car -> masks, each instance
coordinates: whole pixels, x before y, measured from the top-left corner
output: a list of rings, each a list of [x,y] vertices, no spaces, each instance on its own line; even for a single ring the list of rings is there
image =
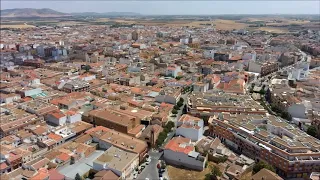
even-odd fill
[[[149,178],[145,178],[145,180],[149,180]]]
[[[160,169],[158,170],[159,174],[162,173],[166,172],[165,171],[165,169]]]
[[[134,174],[133,177],[133,179],[136,179],[138,175],[139,174]]]

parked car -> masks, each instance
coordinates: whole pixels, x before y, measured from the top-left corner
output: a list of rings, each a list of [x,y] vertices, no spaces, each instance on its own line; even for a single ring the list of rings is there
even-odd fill
[[[136,179],[138,175],[139,174],[134,174],[133,177],[133,179]]]

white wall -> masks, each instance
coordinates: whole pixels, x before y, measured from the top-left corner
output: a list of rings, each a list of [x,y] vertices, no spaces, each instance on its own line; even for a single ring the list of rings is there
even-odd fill
[[[83,116],[79,113],[76,114],[71,116],[68,116],[66,121],[68,122],[66,123],[74,123],[80,121],[81,121],[82,117]]]
[[[294,104],[288,107],[288,112],[292,117],[303,118],[307,118],[307,116],[305,112],[306,112],[306,107],[302,104]]]
[[[158,95],[155,99],[156,103],[157,102],[163,103],[162,102],[173,104],[176,104],[177,101],[174,97],[166,95]]]
[[[99,146],[101,149],[105,149],[106,150],[108,149],[113,145],[100,139],[97,141],[99,142]],[[94,140],[95,142],[95,139]]]
[[[204,58],[212,58],[213,60],[215,52],[214,50],[205,50],[203,53]]]
[[[57,119],[50,114],[49,113],[46,117],[46,121],[56,125],[59,126],[65,124],[66,124],[67,118],[66,116],[62,117],[59,119]]]
[[[34,88],[36,89],[32,89],[24,91],[25,96],[30,96],[38,94],[42,92],[42,89],[40,88]]]
[[[261,66],[254,62],[255,61],[250,61],[249,63],[249,67],[248,71],[251,72],[261,73]]]
[[[186,154],[178,152],[173,152],[175,151],[165,149],[164,152],[164,158],[166,162],[177,165],[181,165],[187,167],[191,169],[203,170],[205,165],[205,161],[201,162],[201,161],[194,159],[196,158],[191,157]]]
[[[178,127],[176,131],[176,135],[180,135],[187,138],[191,139],[193,141],[197,141],[202,138],[203,133],[203,129],[202,128],[198,129],[190,128]]]

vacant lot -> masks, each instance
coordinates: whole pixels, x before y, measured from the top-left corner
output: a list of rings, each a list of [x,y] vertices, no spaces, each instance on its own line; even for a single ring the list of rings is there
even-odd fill
[[[266,31],[273,33],[286,33],[289,31],[285,28],[281,28],[273,27],[260,27],[259,30]]]
[[[212,162],[209,162],[208,166],[205,170],[201,171],[196,171],[179,168],[172,166],[169,165],[167,166],[169,178],[173,180],[199,180],[197,179],[201,180],[204,179],[205,175],[209,173],[210,173],[210,165],[212,165],[216,166],[216,164]]]
[[[230,20],[223,20],[219,19],[211,21],[198,21],[178,19],[176,20],[152,20],[154,19],[146,20],[140,20],[120,19],[99,18],[95,21],[98,22],[109,22],[109,21],[127,24],[139,24],[149,26],[160,26],[177,27],[181,26],[200,27],[206,26],[209,24],[214,24],[217,29],[225,30],[240,29],[244,28],[248,26],[248,24],[240,23]]]
[[[8,25],[10,24],[6,25],[1,24],[0,27],[1,28],[16,28],[14,29],[22,28],[20,29],[25,28],[32,28],[36,26],[24,24],[20,24]]]
[[[216,29],[226,30],[241,29],[248,27],[248,24],[240,23],[236,22],[232,20],[214,20],[213,23],[214,25],[215,23]]]

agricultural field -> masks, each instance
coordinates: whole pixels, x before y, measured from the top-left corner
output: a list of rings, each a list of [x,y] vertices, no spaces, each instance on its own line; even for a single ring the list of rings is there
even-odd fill
[[[20,29],[29,28],[33,28],[36,26],[25,24],[2,24],[1,23],[0,28],[7,28]]]

